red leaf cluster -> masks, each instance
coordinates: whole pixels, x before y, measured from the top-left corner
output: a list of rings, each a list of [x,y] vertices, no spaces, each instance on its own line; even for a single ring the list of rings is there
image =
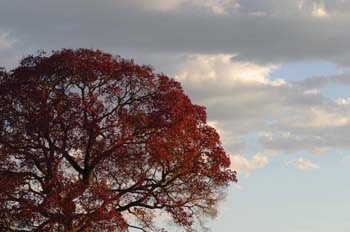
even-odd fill
[[[236,180],[236,174],[229,169],[230,161],[222,146],[215,130],[207,125],[205,109],[192,103],[182,90],[180,83],[164,75],[155,74],[150,66],[139,66],[132,61],[113,56],[97,50],[81,49],[76,50],[64,49],[48,55],[44,53],[24,58],[19,67],[11,71],[0,70],[0,231],[127,231],[131,228],[137,228],[144,231],[156,231],[153,212],[157,209],[168,213],[178,225],[182,226],[188,231],[192,231],[194,218],[199,215],[211,212],[228,184]]]

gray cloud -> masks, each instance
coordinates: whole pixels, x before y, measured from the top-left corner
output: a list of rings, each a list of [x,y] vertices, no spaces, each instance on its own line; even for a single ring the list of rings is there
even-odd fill
[[[346,73],[336,75],[326,76],[315,76],[309,77],[305,79],[300,82],[295,82],[295,84],[303,88],[308,89],[312,89],[314,88],[319,89],[328,85],[350,85],[350,74],[346,72]]]
[[[324,1],[324,7],[331,16],[325,20],[312,17],[313,1],[304,1],[303,8],[298,9],[298,1],[291,0],[283,1],[260,1],[254,0],[240,1],[240,9],[227,15],[221,15],[209,13],[196,5],[181,4],[172,11],[149,11],[144,9],[144,4],[130,4],[126,1],[116,0],[103,0],[98,2],[89,0],[66,1],[39,1],[1,0],[0,17],[0,27],[10,28],[14,36],[22,42],[18,44],[18,49],[25,52],[42,48],[47,49],[66,47],[92,47],[106,49],[113,52],[124,51],[137,51],[141,53],[173,52],[192,53],[232,53],[239,54],[239,59],[261,63],[279,63],[304,60],[326,60],[342,64],[350,63],[350,56],[347,50],[350,33],[347,29],[349,20],[350,4],[342,1]],[[266,16],[260,17],[254,16],[253,12],[265,12]]]

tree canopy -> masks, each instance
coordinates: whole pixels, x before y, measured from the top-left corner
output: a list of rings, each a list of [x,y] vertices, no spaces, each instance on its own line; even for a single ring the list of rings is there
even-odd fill
[[[236,173],[229,169],[230,161],[220,142],[219,136],[215,129],[207,125],[205,108],[193,104],[184,93],[180,83],[162,74],[155,74],[150,66],[140,66],[129,60],[107,54],[98,50],[82,49],[63,49],[49,54],[41,53],[23,58],[18,67],[9,71],[0,68],[0,231],[128,231],[132,228],[142,231],[166,231],[157,227],[156,218],[162,211],[186,231],[194,231],[194,223],[199,218],[213,213],[226,187],[236,179]]]

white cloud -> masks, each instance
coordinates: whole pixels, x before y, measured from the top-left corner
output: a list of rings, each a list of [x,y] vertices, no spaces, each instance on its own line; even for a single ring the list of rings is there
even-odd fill
[[[330,16],[328,12],[326,10],[323,3],[318,3],[320,4],[314,3],[313,3],[312,16],[318,18],[328,18]]]
[[[345,126],[349,124],[350,120],[350,116],[345,112],[335,111],[331,112],[326,108],[318,107],[314,107],[310,106],[309,108],[303,110],[302,115],[298,115],[301,120],[293,120],[296,118],[292,118],[288,120],[288,124],[291,126],[297,127],[312,128],[319,128],[336,127]]]
[[[175,77],[178,81],[195,84],[205,83],[205,85],[212,83],[220,84],[223,86],[229,86],[242,84],[255,85],[266,85],[279,86],[286,83],[282,80],[276,80],[270,81],[267,77],[270,72],[278,67],[278,65],[260,65],[248,62],[236,61],[235,58],[236,55],[224,54],[207,55],[203,54],[198,54],[194,55],[190,55],[186,57]]]
[[[221,54],[208,55],[198,54],[186,55],[184,60],[179,62],[175,78],[180,81],[191,98],[196,103],[206,106],[210,122],[220,133],[224,146],[233,154],[239,154],[250,145],[250,141],[245,141],[245,136],[251,134],[256,136],[258,141],[253,141],[260,147],[253,151],[258,152],[260,148],[274,150],[284,153],[300,151],[308,151],[314,153],[324,152],[333,149],[348,149],[350,142],[345,138],[349,138],[345,128],[350,126],[350,108],[338,104],[334,101],[323,96],[318,85],[314,86],[314,82],[318,83],[316,79],[309,80],[307,85],[303,80],[299,83],[280,80],[273,80],[269,78],[270,73],[279,66],[275,65],[263,65],[235,60],[235,55]],[[345,80],[342,75],[341,78],[325,78],[324,84]],[[335,131],[331,135],[330,131]]]
[[[262,153],[258,153],[255,155],[250,159],[248,159],[242,155],[239,154],[230,156],[231,162],[231,166],[232,170],[236,170],[238,173],[242,173],[246,175],[250,175],[252,171],[256,169],[266,167],[264,166],[268,165],[270,156]]]
[[[307,160],[301,157],[299,157],[299,158],[291,160],[286,163],[288,165],[292,165],[300,170],[304,170],[303,171],[307,170],[318,169],[319,167],[318,165],[309,160]]]
[[[342,106],[350,105],[350,97],[339,97],[341,98],[337,98],[335,101],[337,105],[344,105]]]
[[[309,90],[305,90],[304,93],[306,94],[315,95],[319,94],[320,90],[319,92],[319,89],[307,89]]]
[[[312,127],[336,127],[348,125],[350,120],[349,116],[342,114],[338,112],[328,112],[324,109],[320,109],[312,108],[310,110],[312,116],[312,120],[310,122],[309,126]]]

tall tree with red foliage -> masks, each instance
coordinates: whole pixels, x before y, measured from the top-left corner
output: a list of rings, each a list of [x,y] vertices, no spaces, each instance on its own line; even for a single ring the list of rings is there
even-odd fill
[[[142,231],[166,231],[157,227],[156,218],[163,212],[186,231],[194,231],[197,218],[213,213],[226,187],[236,179],[236,173],[229,169],[230,161],[220,142],[218,133],[206,123],[206,113],[203,107],[192,104],[179,83],[164,75],[154,73],[151,67],[137,65],[131,60],[126,60],[97,50],[81,49],[76,50],[65,49],[48,54],[42,53],[24,58],[18,67],[10,71],[0,70],[0,231],[7,231],[128,231],[132,228]]]

